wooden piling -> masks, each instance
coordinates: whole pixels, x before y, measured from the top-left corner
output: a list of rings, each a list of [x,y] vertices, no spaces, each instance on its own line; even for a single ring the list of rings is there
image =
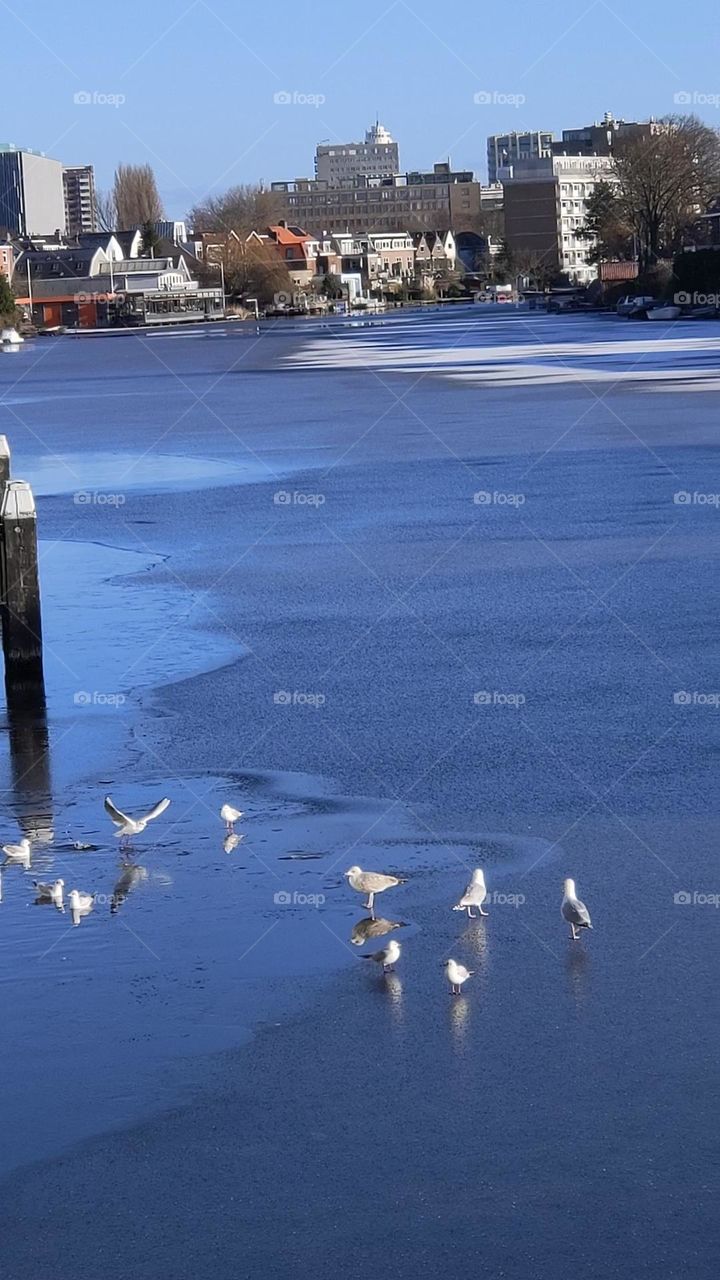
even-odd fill
[[[26,482],[8,480],[5,485],[0,510],[0,553],[2,593],[1,607],[6,690],[8,702],[22,699],[29,702],[44,698],[41,614],[38,567],[37,522],[35,503],[30,487]]]
[[[0,502],[6,485],[10,479],[10,468],[11,458],[9,444],[6,435],[0,435]]]

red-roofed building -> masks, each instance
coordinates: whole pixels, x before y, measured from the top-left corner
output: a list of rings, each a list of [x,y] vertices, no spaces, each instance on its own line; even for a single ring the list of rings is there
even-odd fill
[[[268,227],[266,235],[260,238],[266,242],[272,243],[294,282],[300,287],[308,285],[317,273],[317,261],[320,250],[320,244],[315,238],[297,226],[290,226],[283,220],[277,224]]]

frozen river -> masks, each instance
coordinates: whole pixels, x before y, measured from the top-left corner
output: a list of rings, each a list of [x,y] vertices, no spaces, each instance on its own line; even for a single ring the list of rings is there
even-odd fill
[[[3,1255],[13,1280],[307,1275],[335,1280],[359,1270],[415,1280],[482,1269],[512,1279],[714,1276],[717,1251],[716,1068],[717,834],[720,325],[690,321],[666,325],[480,307],[323,324],[294,322],[37,341],[0,360],[0,407],[17,477],[30,479],[38,496],[48,684],[47,723],[9,723],[0,760],[4,840],[34,835],[33,868],[5,868],[0,916]],[[381,902],[404,946],[395,976],[367,973],[351,934],[364,912],[341,874],[352,862],[409,877]],[[131,812],[169,795],[172,807],[136,842],[130,893],[109,909],[123,866],[101,800],[106,792]],[[51,906],[35,906],[31,881],[58,877],[100,897],[78,928]],[[593,914],[594,932],[571,944],[559,915],[563,877],[573,875]],[[471,922],[450,910],[475,865],[484,866],[491,894],[488,919]],[[451,954],[476,971],[462,998],[451,1002],[439,963]],[[218,810],[226,798],[245,811],[242,843],[226,853]]]

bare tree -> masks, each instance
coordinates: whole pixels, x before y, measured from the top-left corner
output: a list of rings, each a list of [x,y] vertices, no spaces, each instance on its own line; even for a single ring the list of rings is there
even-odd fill
[[[234,232],[244,240],[253,230],[260,231],[271,225],[276,224],[283,215],[284,205],[281,193],[275,192],[259,184],[243,184],[232,188],[221,195],[208,197],[189,211],[188,220],[195,232]]]
[[[720,187],[720,133],[693,116],[672,116],[658,122],[647,136],[624,143],[613,158],[621,212],[637,236],[641,271],[656,262],[663,249],[670,251],[679,234],[708,207]]]
[[[116,170],[114,179],[113,194],[118,230],[125,230],[148,223],[152,223],[163,218],[163,207],[158,191],[154,173],[150,165],[138,165],[120,164]]]
[[[97,191],[95,201],[95,212],[98,229],[104,232],[113,232],[116,228],[117,218],[113,190],[108,191]]]

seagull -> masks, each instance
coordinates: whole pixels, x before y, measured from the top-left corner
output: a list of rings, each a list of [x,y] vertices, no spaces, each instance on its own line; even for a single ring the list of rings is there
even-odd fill
[[[51,883],[45,883],[33,881],[33,886],[36,892],[38,901],[48,901],[53,903],[58,909],[63,910],[63,899],[64,879],[59,879]]]
[[[8,860],[21,863],[28,870],[30,866],[31,856],[31,843],[28,838],[24,838],[17,844],[8,844],[2,846],[2,851]]]
[[[94,903],[94,895],[72,889],[69,894],[69,904],[74,926],[79,925],[81,918],[89,914],[92,910]]]
[[[466,910],[469,918],[475,918],[471,907],[478,906],[480,916],[488,916],[488,913],[482,910],[482,904],[487,896],[487,892],[483,870],[479,868],[473,871],[472,876],[460,900],[452,909],[456,911]]]
[[[244,812],[239,810],[226,803],[221,807],[220,814],[221,819],[225,822],[227,832],[231,834],[234,830],[234,823],[242,818]]]
[[[372,912],[375,895],[395,886],[406,883],[404,879],[390,875],[368,871],[362,871],[360,867],[355,864],[343,874],[348,880],[351,887],[358,892],[367,893],[368,897],[365,907]]]
[[[351,933],[350,940],[353,945],[359,946],[371,938],[381,937],[388,933],[405,926],[403,922],[398,922],[383,918],[376,919],[369,917],[359,921],[354,925]]]
[[[116,808],[110,797],[106,796],[104,802],[105,809],[119,830],[115,832],[116,838],[127,842],[134,836],[142,833],[150,822],[162,814],[170,804],[170,799],[164,798],[147,813],[137,818],[132,818]]]
[[[451,985],[451,994],[456,995],[461,994],[461,987],[468,979],[472,975],[473,971],[469,971],[464,965],[460,964],[453,959],[449,959],[446,963],[445,968],[446,976]]]
[[[376,952],[364,955],[361,958],[374,961],[382,966],[382,972],[385,973],[391,969],[399,958],[401,951],[401,944],[396,940],[391,940],[388,946]]]
[[[74,851],[92,851],[97,849],[96,845],[74,838],[68,827],[66,827],[65,831],[71,846]]]
[[[590,914],[584,903],[576,897],[575,883],[573,879],[567,878],[564,882],[564,894],[561,907],[561,913],[564,920],[570,924],[572,940],[578,940],[579,936],[575,929],[585,928],[592,929]]]

